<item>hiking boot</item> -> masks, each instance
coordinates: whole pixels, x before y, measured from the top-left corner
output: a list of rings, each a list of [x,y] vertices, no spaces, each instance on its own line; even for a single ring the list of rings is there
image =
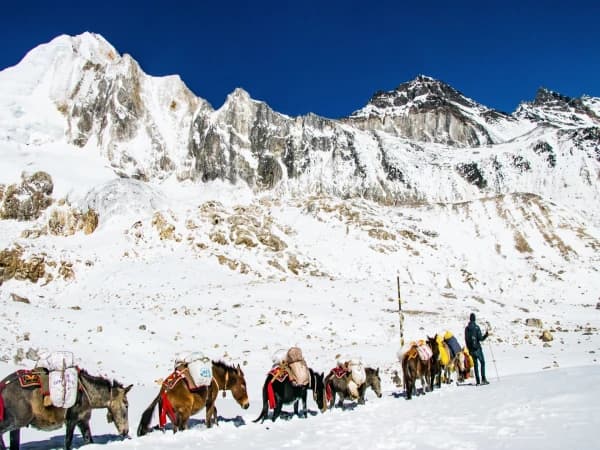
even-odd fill
[[[484,385],[488,385],[489,383],[488,381],[484,379],[481,384]]]

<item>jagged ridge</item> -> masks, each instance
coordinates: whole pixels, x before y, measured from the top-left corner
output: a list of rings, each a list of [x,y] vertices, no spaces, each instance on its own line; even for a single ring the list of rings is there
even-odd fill
[[[294,118],[273,111],[266,103],[255,101],[242,89],[235,90],[218,110],[190,92],[178,77],[148,77],[130,55],[121,56],[100,36],[87,33],[76,37],[63,36],[30,52],[19,65],[0,73],[1,86],[20,85],[17,96],[2,88],[4,104],[0,118],[5,139],[26,143],[56,142],[64,132],[69,143],[104,154],[118,175],[144,180],[165,179],[173,175],[181,180],[244,182],[253,189],[277,189],[282,192],[323,192],[343,197],[360,196],[391,204],[406,202],[456,202],[513,192],[533,192],[559,202],[575,204],[581,212],[592,215],[599,198],[597,183],[592,182],[598,170],[597,116],[586,104],[595,104],[593,99],[575,101],[543,91],[532,104],[523,104],[513,117],[480,105],[443,82],[422,75],[392,91],[376,93],[366,107],[340,122],[311,114]],[[565,130],[575,127],[591,129],[586,138],[574,143]],[[587,119],[579,124],[561,122],[566,107],[567,114],[585,112]],[[38,117],[39,97],[51,108],[50,121]],[[548,121],[560,128],[557,132],[546,129]],[[37,123],[46,121],[53,125],[46,129]],[[17,128],[6,124],[16,122]]]

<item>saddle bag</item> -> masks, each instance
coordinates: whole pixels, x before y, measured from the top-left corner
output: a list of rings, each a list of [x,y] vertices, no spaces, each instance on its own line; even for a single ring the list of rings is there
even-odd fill
[[[188,368],[190,375],[194,382],[197,387],[206,386],[210,385],[212,378],[212,363],[210,359],[204,356],[200,357],[202,358],[195,359],[188,363]]]
[[[456,337],[452,335],[450,338],[446,338],[445,341],[447,344],[450,350],[451,358],[454,358],[456,354],[457,354],[461,351],[461,347]]]
[[[191,381],[193,385],[190,384],[188,378],[188,385],[190,388],[194,388],[211,385],[212,377],[212,361],[201,352],[184,352],[176,355],[175,362],[175,368],[183,366],[187,367]]]
[[[361,361],[357,360],[350,360],[348,363],[348,369],[350,370],[351,374],[352,381],[358,386],[360,386],[365,383],[366,379],[366,372],[363,365]]]
[[[294,382],[297,385],[305,385],[309,384],[310,378],[308,367],[302,355],[301,349],[297,347],[293,347],[288,350],[287,357],[287,361],[290,372]]]
[[[424,342],[420,342],[417,346],[417,350],[419,357],[422,361],[428,361],[433,355],[431,348],[425,343]]]
[[[350,394],[353,399],[358,399],[359,397],[358,387],[356,383],[352,380],[350,380],[347,385],[348,390]]]
[[[73,406],[77,400],[78,384],[78,371],[74,363],[73,353],[65,351],[52,352],[42,360],[38,361],[38,367],[43,367],[49,370],[48,378],[49,382],[50,399],[53,406],[61,408],[69,408]]]
[[[440,353],[439,358],[440,362],[443,366],[447,366],[449,363],[451,358],[450,354],[450,350],[449,348],[444,341],[440,340],[438,343],[439,353]]]

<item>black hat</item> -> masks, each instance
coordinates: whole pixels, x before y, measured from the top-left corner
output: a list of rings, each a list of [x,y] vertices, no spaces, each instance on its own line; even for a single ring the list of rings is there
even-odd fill
[[[472,312],[470,315],[470,321],[473,321],[473,323],[476,319],[475,313]]]

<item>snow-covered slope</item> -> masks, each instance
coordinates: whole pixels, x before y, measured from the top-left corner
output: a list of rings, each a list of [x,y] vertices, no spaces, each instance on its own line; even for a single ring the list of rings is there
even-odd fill
[[[518,121],[504,113],[488,108],[468,98],[447,84],[421,74],[410,82],[403,83],[391,92],[377,92],[365,107],[354,112],[347,120],[355,126],[368,130],[382,130],[394,135],[423,142],[432,142],[461,147],[472,147],[503,142],[531,130],[535,125],[527,121]]]
[[[446,442],[473,442],[473,448],[519,446],[525,438],[548,448],[568,441],[549,438],[559,422],[572,428],[564,433],[579,447],[591,446],[596,423],[568,415],[575,405],[596,418],[592,385],[585,399],[568,389],[565,377],[596,377],[600,322],[597,313],[600,258],[600,137],[597,98],[567,99],[548,92],[510,116],[486,108],[438,81],[422,76],[389,93],[377,94],[366,108],[341,121],[310,115],[294,118],[276,112],[237,88],[217,110],[190,92],[177,77],[150,78],[129,55],[122,56],[100,36],[87,33],[76,37],[62,36],[31,51],[21,63],[0,73],[0,370],[31,367],[40,349],[70,349],[87,370],[133,384],[130,429],[158,390],[155,381],[169,374],[175,352],[199,349],[215,359],[241,364],[248,378],[252,408],[244,414],[230,398],[219,400],[219,414],[228,419],[219,429],[207,430],[198,421],[193,432],[110,443],[112,447],[168,448],[203,441],[224,446],[281,446],[291,433],[299,436],[290,445],[345,445],[356,422],[372,437],[377,422],[388,425],[379,445],[436,448],[443,444],[428,434],[411,436],[409,430],[427,420],[441,421],[458,408],[480,401],[481,409],[459,409],[458,434]],[[260,387],[274,351],[299,344],[312,367],[328,371],[340,356],[360,356],[367,364],[380,367],[386,393],[383,399],[370,398],[366,407],[264,427],[249,423],[259,412]],[[497,370],[503,381],[465,394],[462,387],[448,388],[409,403],[393,395],[399,391],[388,380],[398,365],[397,275],[400,279],[407,341],[449,329],[460,337],[470,311],[477,312],[481,326],[493,332],[486,353],[491,380]],[[24,448],[59,448],[60,435],[26,431]],[[111,441],[114,432],[99,413],[91,423],[99,442]],[[526,412],[552,415],[557,422],[527,422]],[[487,436],[472,437],[484,426],[471,418],[484,416]],[[554,335],[550,343],[539,339],[544,330]],[[555,403],[544,398],[553,391],[560,393]]]

